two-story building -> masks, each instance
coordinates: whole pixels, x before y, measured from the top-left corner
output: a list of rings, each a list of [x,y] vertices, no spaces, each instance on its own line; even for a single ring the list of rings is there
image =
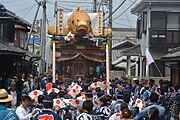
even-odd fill
[[[12,74],[19,72],[30,72],[30,71],[32,67],[32,62],[29,62],[29,60],[32,60],[33,55],[25,50],[24,49],[28,35],[29,29],[31,26],[32,25],[25,20],[19,17],[14,13],[8,10],[1,4],[0,5],[0,75],[3,73],[5,73],[9,75]]]
[[[150,52],[162,74],[165,77],[170,76],[170,69],[167,64],[161,61],[161,57],[167,54],[168,53],[168,49],[173,48],[180,46],[180,1],[178,0],[141,0],[140,4],[139,2],[131,11],[133,15],[134,14],[138,16],[137,23],[137,37],[139,40],[141,47],[142,55],[145,56],[145,50],[148,46]],[[156,77],[160,76],[160,75],[156,67],[152,64],[149,69],[149,76],[156,76]],[[142,67],[143,71],[145,71],[144,67]],[[142,66],[145,66],[145,61],[144,59],[144,65]]]

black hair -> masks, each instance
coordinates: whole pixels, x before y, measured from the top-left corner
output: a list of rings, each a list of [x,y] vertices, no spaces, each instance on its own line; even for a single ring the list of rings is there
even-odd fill
[[[102,104],[105,105],[107,104],[107,100],[106,100],[105,96],[103,96],[99,99],[99,101],[104,103]]]
[[[149,109],[149,120],[160,120],[159,115],[159,110],[155,107],[153,107]]]
[[[58,95],[61,99],[62,98],[66,95],[65,91],[59,91]]]
[[[153,92],[154,93],[151,93],[150,97],[150,101],[153,102],[158,102],[158,95],[157,94]]]
[[[175,90],[176,92],[179,88],[180,90],[180,83],[178,83],[174,86]]]
[[[124,93],[123,97],[123,101],[127,103],[129,103],[130,99],[130,95],[126,93]]]
[[[139,80],[135,80],[132,82],[135,82],[138,86],[139,84]]]
[[[102,97],[104,94],[103,92],[98,92],[97,95],[98,98]]]
[[[120,108],[121,112],[126,109],[129,109],[127,104],[126,103],[122,103],[120,106]]]
[[[125,118],[130,118],[131,116],[131,111],[128,109],[124,109],[121,114],[122,114],[122,117]]]
[[[22,95],[20,100],[21,102],[27,100],[27,101],[31,101],[31,98],[27,95]]]
[[[162,93],[163,94],[168,92],[168,85],[167,84],[163,84],[161,88],[160,89],[160,90]]]
[[[43,99],[43,104],[45,109],[52,109],[53,107],[53,99],[51,97],[47,97],[44,101]]]
[[[88,112],[88,114],[92,114],[93,110],[93,106],[94,106],[92,102],[93,101],[86,100],[88,101],[84,101],[82,107],[82,109]]]
[[[124,92],[117,92],[116,94],[116,98],[119,99],[123,99],[123,96]]]
[[[144,89],[144,90],[148,90],[149,88],[149,86],[145,86]]]
[[[100,87],[96,87],[95,90],[97,92],[101,92],[101,88]]]
[[[58,94],[54,92],[51,92],[49,95],[49,97],[53,98],[51,99],[56,99]]]
[[[159,81],[160,87],[163,85],[164,82],[161,78]]]
[[[112,96],[110,95],[106,95],[105,97],[107,102],[111,102],[112,98]]]
[[[38,103],[42,104],[44,99],[45,99],[45,96],[43,95],[39,95],[38,98]]]
[[[85,94],[87,98],[92,98],[93,96],[92,92],[89,90],[85,92],[87,93]]]

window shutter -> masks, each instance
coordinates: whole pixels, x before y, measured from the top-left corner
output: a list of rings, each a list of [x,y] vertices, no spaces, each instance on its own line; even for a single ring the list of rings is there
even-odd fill
[[[151,14],[151,29],[154,30],[165,30],[166,28],[166,12],[160,12],[152,11]]]

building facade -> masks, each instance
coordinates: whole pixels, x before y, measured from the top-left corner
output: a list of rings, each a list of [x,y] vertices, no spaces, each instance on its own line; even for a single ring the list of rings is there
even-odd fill
[[[137,47],[138,43],[136,36],[136,29],[134,28],[113,28],[112,31],[113,38],[112,41],[112,72],[119,71],[124,72],[120,75],[122,76],[116,76],[118,77],[131,76],[137,76],[139,75],[138,71],[139,67],[135,64],[138,64],[139,59],[138,59],[141,53],[139,52],[136,54],[129,54],[129,50],[133,48],[133,49]],[[128,50],[128,55],[127,53]]]
[[[145,52],[146,48],[149,48],[149,50],[157,65],[163,77],[167,77],[171,75],[170,69],[167,64],[161,60],[161,57],[167,54],[169,49],[180,46],[180,7],[179,9],[180,1],[178,0],[143,0],[138,4],[131,10],[132,14],[134,14],[138,16],[137,23],[137,37],[140,43],[141,47],[142,55],[145,56]],[[151,64],[149,70],[149,76],[153,76],[160,77],[160,74],[154,64]],[[146,69],[142,68],[144,72],[143,73],[142,75],[145,75],[145,70]],[[143,67],[144,65],[145,67],[145,62],[144,61],[144,63]],[[144,57],[142,59],[146,60],[144,58]]]
[[[1,4],[0,5],[0,77],[2,74],[11,75],[18,73],[27,72],[31,72],[33,63],[32,61],[34,56],[26,50],[24,49],[27,39],[28,33],[30,30],[31,24],[29,23],[25,20],[19,17],[14,13],[8,10]]]

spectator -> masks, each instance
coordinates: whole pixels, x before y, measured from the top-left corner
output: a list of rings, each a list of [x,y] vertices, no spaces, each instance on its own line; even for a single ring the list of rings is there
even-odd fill
[[[8,95],[7,91],[4,89],[0,89],[0,120],[19,120],[18,116],[12,111],[11,110],[7,110],[7,105],[10,101],[11,103],[12,97],[11,95]]]
[[[160,120],[159,115],[159,111],[156,107],[152,107],[151,109],[150,107],[148,114],[149,120]]]
[[[140,98],[140,94],[138,93],[140,93],[139,80],[137,79],[133,79],[133,89],[135,90],[132,91],[134,96],[133,101],[134,104],[136,100],[138,98]]]
[[[126,108],[126,110],[125,108],[122,112],[122,119],[120,120],[132,120],[131,110],[130,112],[130,110]]]
[[[14,84],[13,83],[10,87],[9,94],[12,95],[13,98],[11,102],[11,107],[12,109],[16,109],[17,105],[18,105],[19,95],[18,91],[16,89],[16,85]]]
[[[16,113],[20,120],[30,120],[36,113],[36,111],[35,110],[30,113],[30,109],[29,109],[31,101],[31,98],[29,96],[25,95],[24,94],[21,98],[21,105],[16,109]]]
[[[29,75],[28,78],[29,79],[25,82],[24,83],[24,90],[23,88],[24,92],[25,93],[29,93],[35,89],[34,79],[33,75]]]
[[[141,112],[136,116],[134,120],[142,120],[143,118],[148,119],[148,111],[151,109],[149,108],[156,107],[159,111],[159,116],[160,120],[163,120],[164,118],[165,108],[159,105],[158,104],[158,95],[155,93],[151,93],[150,98],[151,103],[153,104],[143,109],[143,111]]]
[[[38,98],[37,102],[38,100],[38,102],[36,106],[34,107],[40,109],[41,109],[45,108],[43,106],[43,101],[45,98],[45,96],[43,95],[39,95]]]
[[[42,112],[36,115],[34,119],[35,120],[61,120],[60,116],[52,111],[51,109],[53,108],[53,99],[48,97],[48,99],[47,97],[44,101],[43,99],[44,110],[42,110]]]

